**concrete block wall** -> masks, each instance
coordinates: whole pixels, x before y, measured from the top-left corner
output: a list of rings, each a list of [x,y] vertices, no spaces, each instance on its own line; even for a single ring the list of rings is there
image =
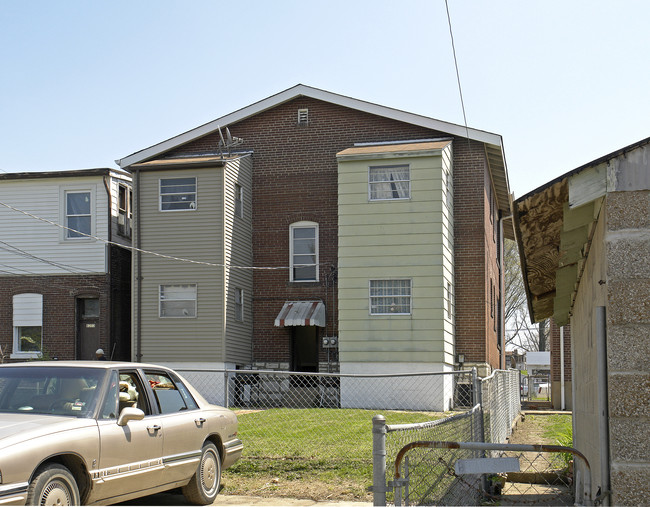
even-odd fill
[[[612,505],[638,505],[647,503],[650,496],[650,442],[647,429],[650,425],[650,406],[647,402],[650,397],[650,263],[648,256],[650,249],[650,191],[634,191],[630,192],[614,192],[607,195],[607,294],[608,300],[607,323],[609,426],[610,442],[610,477],[613,494]]]

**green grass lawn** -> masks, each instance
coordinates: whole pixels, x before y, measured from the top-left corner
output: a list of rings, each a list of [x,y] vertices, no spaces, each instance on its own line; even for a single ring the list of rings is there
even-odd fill
[[[241,460],[224,474],[225,491],[230,494],[247,494],[292,496],[299,492],[301,497],[310,496],[306,483],[320,484],[321,491],[315,496],[320,499],[324,498],[322,488],[331,489],[330,497],[341,499],[369,499],[367,489],[372,483],[372,419],[378,411],[350,409],[293,409],[279,408],[247,413],[238,413],[239,437],[244,443],[244,452]],[[381,411],[388,424],[402,424],[428,421],[441,418],[442,414],[419,412]]]

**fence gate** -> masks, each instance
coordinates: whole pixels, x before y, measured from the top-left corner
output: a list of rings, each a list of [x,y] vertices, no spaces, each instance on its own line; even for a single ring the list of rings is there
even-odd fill
[[[401,449],[395,460],[393,487],[395,505],[452,505],[477,504],[484,500],[496,501],[500,505],[592,505],[591,494],[591,474],[588,461],[580,452],[572,448],[551,445],[500,444],[472,442],[420,441],[410,443]]]

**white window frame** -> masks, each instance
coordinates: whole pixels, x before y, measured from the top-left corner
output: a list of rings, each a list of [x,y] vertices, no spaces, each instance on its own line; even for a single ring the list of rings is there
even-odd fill
[[[383,201],[406,200],[411,199],[411,179],[410,166],[407,164],[395,164],[391,165],[368,166],[368,201]],[[406,170],[408,177],[407,179],[392,179],[391,173],[391,179],[375,179],[374,172],[381,172],[392,169]],[[384,193],[388,191],[393,193],[397,192],[398,196],[384,197],[377,197],[379,191],[379,187],[389,185],[393,187],[396,183],[400,184],[406,182],[406,195],[402,196],[398,195],[401,189],[396,188],[386,189],[381,189]]]
[[[243,187],[238,183],[234,183],[234,204],[235,216],[240,218],[244,218],[244,209],[243,205],[244,201],[244,194]]]
[[[303,221],[290,224],[289,231],[290,257],[290,282],[302,283],[319,282],[319,226],[317,222]],[[294,241],[294,231],[300,229],[314,229],[315,250],[314,254],[314,263],[295,263],[295,257],[302,254],[297,253],[294,253],[295,246]],[[314,266],[315,275],[313,279],[296,279],[294,275],[294,269],[298,267],[310,267]]]
[[[237,287],[235,287],[235,291],[234,296],[235,302],[234,306],[235,314],[235,320],[239,322],[244,322],[244,289]]]
[[[390,278],[386,279],[373,279],[369,280],[369,315],[412,315],[412,296],[413,288],[412,279],[408,278]],[[380,308],[387,306],[386,304],[380,305],[377,304],[377,300],[391,298],[408,298],[408,311],[391,311],[387,312],[381,311],[374,311],[375,306]],[[392,293],[378,295],[373,293],[373,282],[408,282],[408,293],[400,291],[397,287],[392,287],[396,290]]]
[[[30,293],[22,293],[13,295],[13,349],[10,358],[21,359],[38,358],[42,356],[43,344],[43,298],[42,294]],[[27,327],[40,327],[40,342],[38,351],[22,351],[20,337],[21,333],[20,330]]]
[[[95,193],[93,188],[83,187],[62,187],[60,190],[61,214],[61,222],[64,226],[62,233],[62,241],[94,241],[95,231]],[[89,198],[89,214],[68,214],[68,196],[72,194],[87,194]],[[72,217],[88,217],[90,224],[90,228],[89,232],[79,231],[82,235],[76,236],[72,236],[73,232],[69,229],[79,230],[78,228],[72,227],[68,220]]]
[[[197,284],[159,284],[159,318],[166,319],[177,319],[197,318],[197,313],[198,288]],[[188,303],[187,307],[181,311],[185,314],[179,315],[167,315],[164,308],[164,303],[169,301],[178,302],[186,301]],[[176,288],[185,288],[190,289],[190,297],[176,297],[172,295],[165,295],[165,289],[172,290]]]
[[[195,176],[177,176],[179,177],[159,178],[159,210],[162,212],[175,212],[196,211],[198,208],[198,178]],[[193,179],[194,181],[194,192],[167,192],[163,193],[163,181],[167,182],[175,180],[186,180]],[[163,209],[163,196],[186,196],[190,197],[185,202],[187,203],[187,207],[176,209]],[[172,185],[166,184],[170,186]]]

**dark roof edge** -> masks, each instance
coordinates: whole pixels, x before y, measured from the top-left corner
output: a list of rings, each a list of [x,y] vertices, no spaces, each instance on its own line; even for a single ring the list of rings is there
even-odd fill
[[[108,175],[112,173],[131,178],[128,172],[121,169],[107,168],[94,168],[92,169],[67,170],[57,171],[47,171],[41,172],[37,171],[31,172],[24,172],[0,174],[0,180],[31,179],[41,179],[49,178],[72,177],[97,176]]]
[[[600,157],[579,167],[559,176],[522,196],[515,200],[515,204],[521,202],[561,181],[566,178],[568,178],[590,167],[596,166],[600,164],[624,154],[646,144],[650,143],[650,137],[649,137],[629,145],[606,155]]]

